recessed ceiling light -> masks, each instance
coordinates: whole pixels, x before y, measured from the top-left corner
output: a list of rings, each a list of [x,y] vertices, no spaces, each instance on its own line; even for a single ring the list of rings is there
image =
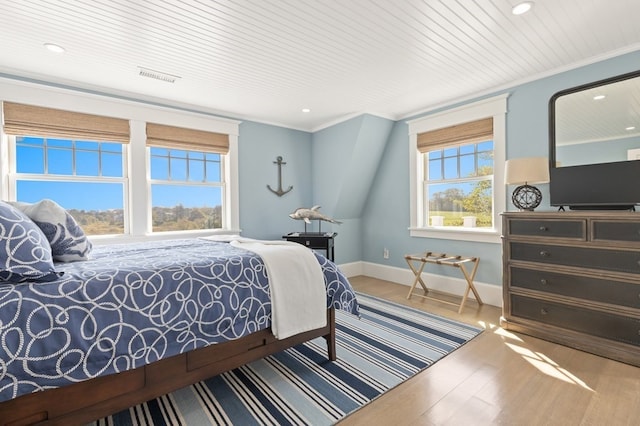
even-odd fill
[[[601,100],[605,98],[607,96],[603,95],[597,95],[593,97],[593,100]]]
[[[630,131],[635,129],[637,127],[633,126],[629,126],[628,128],[627,126],[625,130]]]
[[[308,113],[311,112],[311,109],[307,108],[303,108],[301,111],[304,113]]]
[[[44,47],[48,50],[55,53],[64,53],[65,51],[65,49],[63,47],[56,44],[50,43],[44,43]]]
[[[533,4],[534,3],[530,1],[526,1],[515,5],[512,9],[512,14],[517,15],[521,15],[527,12],[532,8]]]

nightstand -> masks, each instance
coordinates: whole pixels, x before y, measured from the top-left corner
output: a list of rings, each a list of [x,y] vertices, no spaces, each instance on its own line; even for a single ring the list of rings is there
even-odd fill
[[[285,240],[301,244],[311,249],[325,250],[327,258],[332,261],[334,261],[334,239],[338,234],[334,232],[321,233],[309,233],[293,232],[281,237]]]

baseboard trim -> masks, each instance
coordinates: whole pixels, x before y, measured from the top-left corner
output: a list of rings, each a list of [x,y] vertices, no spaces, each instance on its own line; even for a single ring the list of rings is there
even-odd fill
[[[340,270],[348,277],[352,277],[361,275],[365,275],[363,267],[364,262],[351,262],[353,263],[342,264],[338,265]]]
[[[362,275],[400,284],[410,287],[415,277],[413,273],[408,268],[402,268],[366,262],[354,262],[340,265],[339,266],[340,270],[348,277],[352,277]],[[459,278],[423,272],[422,277],[430,289],[440,292],[446,293],[462,297],[466,288],[466,281],[461,277]],[[484,303],[501,308],[502,306],[502,286],[479,282],[475,279],[474,283]],[[469,298],[474,299],[473,293],[470,293]]]

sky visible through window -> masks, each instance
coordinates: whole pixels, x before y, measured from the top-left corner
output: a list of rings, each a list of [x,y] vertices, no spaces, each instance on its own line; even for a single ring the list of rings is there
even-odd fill
[[[45,198],[52,198],[67,209],[98,210],[123,209],[126,183],[123,178],[123,145],[116,143],[65,140],[49,138],[18,137],[16,141],[16,169],[18,173],[35,176],[45,174],[49,177],[65,179],[72,175],[72,181],[40,180],[28,180],[25,175],[16,182],[18,201],[35,202]],[[153,207],[172,207],[180,204],[185,207],[215,207],[221,204],[222,190],[220,186],[204,185],[221,182],[220,154],[190,152],[152,147],[152,179],[171,180],[174,185],[155,184],[151,187]],[[194,185],[179,185],[179,183],[189,183]]]
[[[466,145],[428,152],[426,157],[428,173],[428,180],[432,187],[431,193],[444,192],[448,189],[453,188],[457,188],[465,193],[469,193],[475,186],[475,182],[461,182],[455,180],[481,176],[493,173],[493,141],[486,141],[479,143]]]

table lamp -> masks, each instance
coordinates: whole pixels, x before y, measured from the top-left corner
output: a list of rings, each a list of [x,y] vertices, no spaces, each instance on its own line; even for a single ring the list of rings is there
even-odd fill
[[[510,185],[519,185],[514,190],[512,196],[512,201],[515,206],[521,210],[532,211],[539,206],[542,199],[542,195],[539,189],[529,184],[538,183],[549,183],[549,168],[548,159],[544,157],[526,157],[507,160],[505,164],[505,184]]]

